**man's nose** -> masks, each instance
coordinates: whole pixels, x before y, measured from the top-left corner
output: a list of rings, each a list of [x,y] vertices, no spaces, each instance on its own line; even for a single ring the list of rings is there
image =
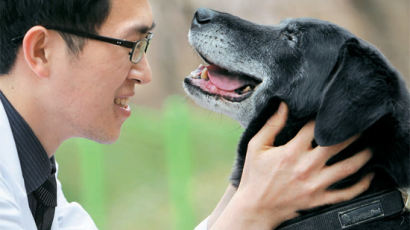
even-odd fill
[[[152,75],[151,68],[145,54],[144,55],[140,61],[136,64],[133,64],[129,73],[128,79],[132,80],[138,83],[139,84],[146,84],[152,81]]]
[[[202,25],[209,23],[215,18],[216,14],[216,12],[212,10],[205,8],[199,8],[195,13],[192,23],[192,26],[196,26],[199,27]]]

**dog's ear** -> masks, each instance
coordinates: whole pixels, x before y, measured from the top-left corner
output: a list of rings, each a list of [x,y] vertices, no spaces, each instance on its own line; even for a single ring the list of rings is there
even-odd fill
[[[352,136],[362,132],[392,110],[391,102],[398,84],[398,80],[397,73],[389,65],[382,55],[374,48],[359,41],[353,38],[346,41],[340,50],[338,60],[329,77],[330,80],[323,92],[319,109],[316,119],[315,134],[315,139],[318,144],[323,146],[327,146],[342,142]]]

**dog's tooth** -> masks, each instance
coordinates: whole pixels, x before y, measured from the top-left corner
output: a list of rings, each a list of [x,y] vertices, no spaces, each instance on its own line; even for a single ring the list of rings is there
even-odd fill
[[[200,79],[201,72],[203,68],[206,68],[201,64],[200,64],[197,69],[193,71],[190,73],[190,77],[196,79]]]
[[[245,93],[250,91],[251,90],[251,86],[247,86],[243,91],[242,89],[242,93]]]
[[[208,76],[208,69],[205,67],[202,72],[201,75],[201,79],[208,80],[209,79]]]

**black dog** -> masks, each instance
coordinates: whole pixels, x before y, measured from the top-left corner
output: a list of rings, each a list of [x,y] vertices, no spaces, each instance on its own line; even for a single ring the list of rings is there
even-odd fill
[[[310,120],[316,120],[314,145],[328,146],[341,142],[358,133],[362,134],[356,142],[333,158],[329,160],[328,165],[338,162],[367,147],[373,150],[373,159],[356,174],[334,185],[328,189],[344,188],[352,185],[369,172],[375,172],[375,177],[369,189],[359,197],[344,203],[300,212],[302,216],[284,223],[280,228],[289,229],[410,229],[409,213],[404,211],[401,195],[394,192],[396,188],[408,188],[410,184],[410,96],[404,82],[400,76],[377,49],[339,26],[324,21],[313,19],[288,19],[276,26],[268,26],[258,25],[228,14],[200,8],[195,14],[189,35],[190,42],[202,58],[211,65],[206,67],[201,66],[183,81],[185,90],[197,103],[212,110],[226,114],[239,121],[246,129],[239,144],[237,161],[231,178],[234,185],[239,186],[248,142],[276,110],[281,100],[287,103],[290,112],[286,126],[276,139],[274,145],[278,146],[288,142]]]

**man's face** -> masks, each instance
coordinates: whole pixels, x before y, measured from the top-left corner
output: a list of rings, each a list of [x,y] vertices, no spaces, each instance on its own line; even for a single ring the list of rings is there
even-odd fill
[[[61,123],[60,130],[66,134],[66,138],[74,136],[88,138],[103,143],[111,143],[118,138],[122,124],[130,115],[129,109],[117,104],[119,99],[127,99],[134,95],[134,85],[148,83],[151,79],[151,70],[145,55],[138,64],[131,63],[129,59],[130,49],[94,40],[87,40],[83,50],[77,57],[69,53],[61,39],[61,52],[51,60],[51,74],[53,78],[49,94],[53,95],[49,100],[49,107],[45,111],[53,111],[51,115]],[[147,35],[137,31],[139,27],[151,27],[153,23],[151,8],[147,0],[112,0],[110,14],[98,32],[99,35],[132,41],[140,40]]]

